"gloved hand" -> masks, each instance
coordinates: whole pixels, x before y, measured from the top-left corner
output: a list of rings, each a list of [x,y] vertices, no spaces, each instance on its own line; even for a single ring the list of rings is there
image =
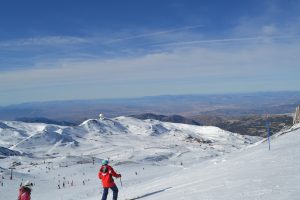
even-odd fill
[[[120,173],[118,176],[118,178],[121,178],[122,177]]]

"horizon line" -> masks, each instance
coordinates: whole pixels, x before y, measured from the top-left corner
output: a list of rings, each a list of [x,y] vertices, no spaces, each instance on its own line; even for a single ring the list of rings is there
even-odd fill
[[[0,105],[0,108],[10,107],[23,105],[30,104],[39,104],[48,103],[69,102],[77,102],[98,101],[115,101],[128,100],[132,100],[150,98],[169,97],[190,96],[212,96],[233,95],[242,95],[270,93],[287,93],[296,92],[296,93],[300,92],[300,90],[284,90],[274,91],[268,90],[270,91],[261,91],[241,92],[236,92],[216,93],[196,93],[176,94],[168,94],[154,95],[146,96],[126,97],[101,98],[73,99],[67,99],[55,100],[37,101],[33,101],[23,102],[5,105]]]

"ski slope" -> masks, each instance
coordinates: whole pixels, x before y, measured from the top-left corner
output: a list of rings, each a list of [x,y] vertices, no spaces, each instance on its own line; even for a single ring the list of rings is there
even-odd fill
[[[266,143],[255,137],[243,136],[225,131],[215,127],[203,127],[190,125],[161,122],[154,120],[142,120],[126,117],[120,117],[112,119],[100,120],[90,119],[75,127],[71,127],[40,124],[30,124],[18,122],[1,122],[0,131],[3,149],[22,153],[22,155],[10,156],[0,160],[0,173],[5,179],[1,180],[4,184],[0,189],[0,199],[15,199],[21,181],[32,180],[35,184],[32,194],[32,199],[96,200],[101,198],[101,184],[97,177],[97,173],[102,159],[110,158],[111,163],[118,172],[122,174],[122,187],[119,180],[115,180],[119,188],[119,199],[158,199],[163,200],[176,199],[208,199],[296,199],[299,195],[298,191],[300,180],[299,169],[300,131],[297,126],[285,133],[278,133],[272,140],[271,152],[269,151]],[[14,161],[22,164],[15,167],[12,180],[8,180],[10,175],[9,167]],[[9,134],[15,134],[19,136],[7,144]],[[62,186],[64,181],[66,187]]]
[[[300,192],[299,188],[300,184],[300,131],[300,127],[295,127],[297,130],[289,132],[273,139],[271,148],[268,152],[268,145],[264,143],[224,156],[201,163],[199,165],[190,167],[184,167],[180,172],[176,171],[159,178],[154,181],[146,182],[138,185],[134,188],[128,188],[128,192],[141,199],[161,199],[165,200],[170,199],[201,199],[212,200],[221,199],[225,200],[240,199],[248,200],[259,199],[276,199],[280,200],[295,199],[299,199]]]

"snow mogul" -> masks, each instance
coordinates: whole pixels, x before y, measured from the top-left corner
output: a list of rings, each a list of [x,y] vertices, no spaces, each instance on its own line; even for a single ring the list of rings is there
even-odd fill
[[[31,198],[31,194],[33,183],[29,182],[31,181],[26,181],[23,186],[20,187],[19,191],[18,200],[30,200]]]
[[[120,178],[121,178],[121,174],[116,173],[113,168],[109,165],[108,164],[108,160],[103,160],[102,163],[102,165],[99,171],[98,176],[102,181],[103,189],[102,200],[106,200],[107,199],[108,191],[110,188],[113,192],[113,200],[117,200],[118,194],[118,189],[114,181],[113,177]]]

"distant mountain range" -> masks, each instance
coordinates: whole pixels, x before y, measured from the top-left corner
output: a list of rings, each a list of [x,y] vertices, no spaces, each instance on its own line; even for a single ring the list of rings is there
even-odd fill
[[[0,107],[0,120],[13,120],[20,119],[23,121],[28,121],[46,118],[56,122],[55,124],[62,123],[78,124],[87,119],[98,117],[99,113],[104,113],[105,116],[110,117],[135,115],[136,116],[146,113],[154,113],[158,115],[173,116],[172,120],[162,116],[160,120],[165,121],[181,122],[185,119],[180,119],[179,115],[190,118],[197,115],[206,116],[240,116],[270,114],[284,114],[294,112],[295,107],[300,104],[300,91],[295,92],[267,92],[253,93],[213,95],[169,95],[124,99],[81,100],[61,101],[24,103],[23,104]],[[183,123],[202,123],[200,122],[187,121]]]

